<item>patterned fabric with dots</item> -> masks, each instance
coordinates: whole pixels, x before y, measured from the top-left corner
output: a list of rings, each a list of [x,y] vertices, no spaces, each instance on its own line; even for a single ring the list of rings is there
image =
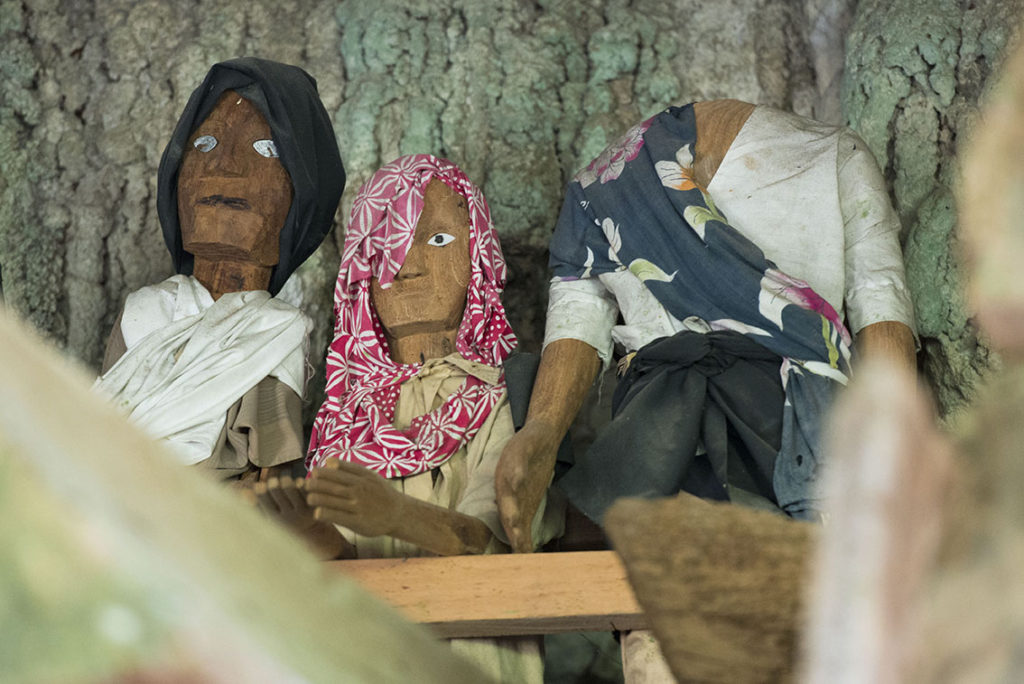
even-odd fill
[[[439,466],[475,435],[505,391],[504,379],[492,385],[472,375],[436,409],[415,419],[406,430],[398,430],[391,424],[402,383],[418,373],[422,364],[398,364],[390,358],[383,329],[371,304],[370,283],[374,276],[384,286],[392,281],[402,266],[423,207],[424,188],[436,177],[466,199],[470,217],[471,272],[466,305],[456,340],[456,350],[467,360],[499,367],[517,343],[499,298],[506,279],[506,265],[483,193],[451,162],[428,155],[408,155],[383,166],[360,189],[351,212],[335,293],[335,332],[327,357],[327,396],[315,419],[306,465],[309,470],[334,457],[361,464],[388,478],[415,475]]]

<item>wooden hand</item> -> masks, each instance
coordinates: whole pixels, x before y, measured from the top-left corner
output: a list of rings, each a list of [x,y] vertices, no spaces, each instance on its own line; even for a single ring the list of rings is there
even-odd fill
[[[393,489],[384,478],[364,467],[332,458],[323,466],[314,470],[308,482],[307,502],[314,510],[315,519],[341,525],[365,536],[393,535],[403,516],[403,507],[405,496]]]
[[[314,510],[315,519],[341,525],[365,536],[389,535],[439,555],[483,554],[494,538],[488,527],[479,519],[408,496],[397,491],[382,477],[361,466],[333,459],[314,470],[307,482],[307,502]]]
[[[333,525],[315,519],[312,508],[306,503],[303,480],[293,480],[290,476],[272,477],[265,481],[253,484],[250,490],[257,506],[271,517],[280,521],[309,543],[317,555],[325,559],[332,559],[350,555],[350,546]]]
[[[597,350],[580,340],[563,339],[552,343],[544,350],[532,395],[526,423],[504,448],[496,470],[495,488],[501,521],[513,550],[517,552],[533,551],[531,530],[533,520],[552,478],[558,446],[576,415],[600,366]]]
[[[565,434],[549,424],[536,420],[527,422],[505,446],[496,470],[495,487],[500,517],[511,547],[516,552],[529,552],[533,551],[532,530],[532,521],[545,495],[552,476],[559,443]]]

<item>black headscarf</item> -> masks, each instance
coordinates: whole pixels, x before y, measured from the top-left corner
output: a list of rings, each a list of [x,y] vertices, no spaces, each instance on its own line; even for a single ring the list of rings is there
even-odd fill
[[[279,263],[273,268],[268,289],[275,295],[291,274],[315,251],[329,231],[344,187],[345,174],[330,119],[319,98],[315,80],[301,68],[259,58],[240,58],[215,64],[189,99],[164,152],[159,166],[157,207],[165,241],[172,256],[176,273],[192,274],[194,256],[183,249],[177,203],[178,172],[189,138],[210,113],[223,92],[233,89],[255,105],[268,122],[282,163],[292,182],[293,200],[280,236]]]

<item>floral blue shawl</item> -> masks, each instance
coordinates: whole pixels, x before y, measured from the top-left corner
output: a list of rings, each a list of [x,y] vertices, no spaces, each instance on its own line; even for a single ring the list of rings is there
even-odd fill
[[[692,105],[670,108],[631,129],[571,181],[550,246],[552,267],[557,280],[575,280],[629,268],[676,319],[698,316],[715,329],[739,332],[784,358],[781,371],[786,394],[781,448],[776,462],[773,485],[780,507],[795,518],[816,516],[814,485],[820,473],[819,427],[837,384],[847,383],[850,337],[833,307],[804,282],[780,272],[757,246],[730,225],[707,194],[693,182],[692,161],[697,132]]]

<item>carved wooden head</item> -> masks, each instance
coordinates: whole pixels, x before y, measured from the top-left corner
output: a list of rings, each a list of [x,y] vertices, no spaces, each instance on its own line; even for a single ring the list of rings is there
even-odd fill
[[[233,90],[228,90],[221,96],[208,116],[190,136],[178,177],[178,210],[184,249],[196,256],[211,260],[226,260],[246,262],[269,268],[278,263],[280,231],[288,214],[293,195],[291,179],[280,162],[269,124],[253,104]]]
[[[424,192],[424,206],[416,226],[414,237],[400,270],[388,289],[382,288],[375,277],[371,283],[371,295],[374,308],[388,337],[398,339],[412,335],[441,333],[458,330],[466,304],[466,292],[470,280],[469,215],[466,200],[442,181],[435,178],[429,182]]]

